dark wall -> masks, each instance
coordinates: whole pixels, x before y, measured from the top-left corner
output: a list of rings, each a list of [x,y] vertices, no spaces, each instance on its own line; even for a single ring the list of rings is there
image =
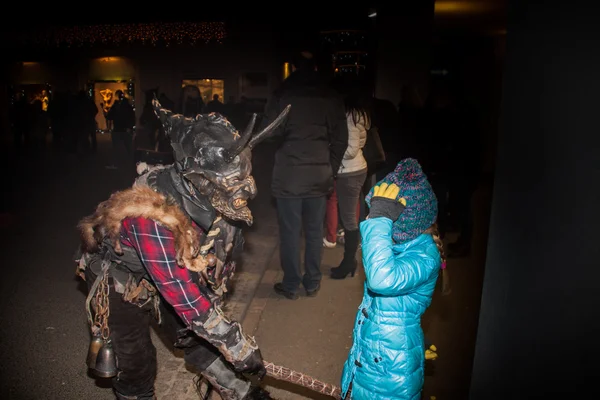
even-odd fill
[[[600,29],[594,15],[581,1],[561,2],[530,2],[515,0],[510,7],[496,173],[488,250],[470,398],[474,400],[556,398],[598,398],[597,380],[599,373],[597,344],[600,322],[599,282],[600,274],[600,243],[598,239],[600,166],[600,125],[598,97],[600,90]]]

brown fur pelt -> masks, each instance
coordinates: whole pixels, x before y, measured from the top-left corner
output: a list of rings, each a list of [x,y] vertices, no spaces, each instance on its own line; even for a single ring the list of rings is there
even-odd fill
[[[120,239],[121,224],[124,219],[140,217],[152,219],[173,233],[177,255],[177,263],[181,266],[200,273],[205,270],[207,263],[204,257],[198,255],[200,244],[199,234],[193,226],[190,220],[174,201],[144,185],[137,185],[131,188],[112,194],[109,199],[99,204],[95,213],[82,219],[78,225],[82,241],[82,250],[89,253],[93,253],[98,251],[103,240],[107,237],[113,245],[116,252],[122,254]]]

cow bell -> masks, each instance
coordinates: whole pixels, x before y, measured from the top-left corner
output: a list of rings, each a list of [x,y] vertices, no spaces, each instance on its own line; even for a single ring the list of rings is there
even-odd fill
[[[96,358],[96,362],[93,370],[96,376],[104,378],[109,378],[113,377],[117,375],[117,371],[116,362],[114,351],[112,345],[110,341],[105,341],[99,351]]]
[[[86,361],[88,368],[93,369],[95,368],[97,356],[100,349],[104,343],[104,342],[101,336],[97,336],[95,335],[92,339],[89,346],[88,353]]]

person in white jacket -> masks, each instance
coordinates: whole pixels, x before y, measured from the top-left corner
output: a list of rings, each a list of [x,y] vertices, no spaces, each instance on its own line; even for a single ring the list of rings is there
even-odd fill
[[[344,229],[344,256],[340,266],[331,269],[331,279],[343,279],[349,274],[354,277],[357,266],[356,255],[360,240],[360,234],[358,229],[359,201],[361,190],[367,175],[367,163],[363,155],[362,150],[366,142],[367,131],[370,127],[371,119],[368,104],[369,97],[357,89],[353,89],[345,97],[345,101],[348,129],[348,145],[338,172],[333,193],[328,200],[327,209],[327,235],[324,239],[324,245],[331,248],[330,243],[336,243],[335,235],[337,231],[338,211],[339,205],[339,217]]]

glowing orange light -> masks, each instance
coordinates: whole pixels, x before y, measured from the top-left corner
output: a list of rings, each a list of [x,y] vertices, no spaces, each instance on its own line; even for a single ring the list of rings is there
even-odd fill
[[[285,62],[283,66],[283,78],[284,80],[288,78],[291,73],[291,66],[289,62]]]
[[[435,13],[442,14],[440,13],[451,14],[464,14],[469,13],[480,12],[488,10],[489,6],[486,6],[486,4],[480,2],[468,1],[453,1],[437,0],[435,3]]]

